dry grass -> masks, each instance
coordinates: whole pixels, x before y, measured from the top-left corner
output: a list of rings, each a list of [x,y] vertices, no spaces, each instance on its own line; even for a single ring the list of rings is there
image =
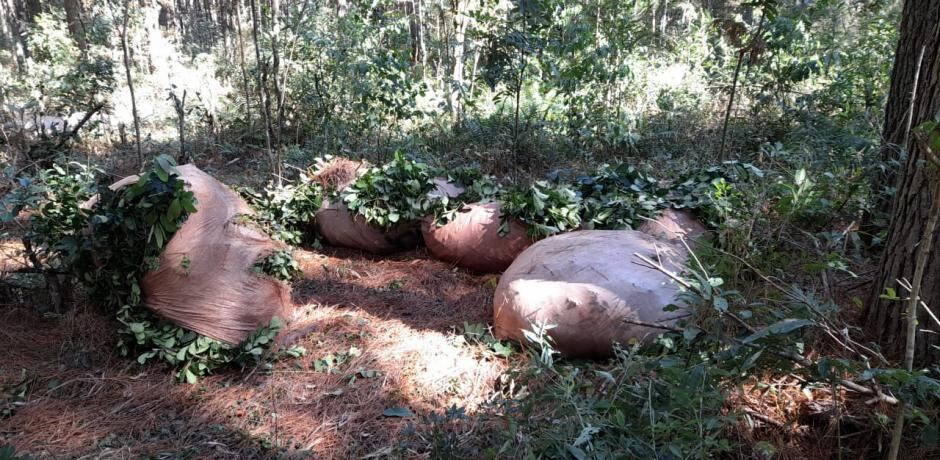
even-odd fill
[[[0,367],[0,384],[16,384],[26,372],[27,397],[12,417],[0,420],[0,443],[12,443],[18,450],[45,456],[79,457],[85,455],[129,458],[166,453],[189,456],[222,458],[271,456],[281,449],[315,458],[346,458],[393,451],[406,456],[415,454],[401,448],[402,430],[410,420],[381,416],[385,408],[406,407],[419,416],[457,404],[472,413],[489,398],[495,380],[510,364],[464,342],[454,329],[466,323],[489,323],[493,278],[468,275],[414,252],[376,262],[351,251],[324,254],[298,253],[306,277],[295,285],[295,319],[284,338],[309,350],[304,358],[279,362],[271,369],[260,368],[211,376],[194,385],[177,384],[165,366],[142,366],[115,353],[113,325],[105,315],[80,309],[61,316],[43,317],[24,307],[2,309],[0,339],[5,358]],[[315,372],[314,361],[330,354],[347,353],[353,346],[362,352],[330,372]]]
[[[327,191],[342,190],[354,183],[357,179],[369,166],[365,161],[354,161],[344,158],[338,157],[331,160],[318,171],[314,172],[311,176]]]

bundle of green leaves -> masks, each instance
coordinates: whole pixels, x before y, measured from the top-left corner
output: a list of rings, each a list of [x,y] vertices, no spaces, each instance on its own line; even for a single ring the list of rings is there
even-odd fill
[[[317,245],[317,236],[315,232],[315,217],[322,204],[323,192],[320,185],[303,176],[298,183],[285,185],[268,184],[261,193],[249,188],[238,189],[255,211],[255,215],[250,219],[258,224],[273,238],[294,245],[305,243]]]
[[[620,163],[614,167],[606,164],[600,166],[594,175],[578,177],[575,181],[583,199],[581,216],[587,227],[595,229],[616,229],[633,228],[640,224],[643,217],[654,218],[666,204],[664,197],[667,192],[658,185],[655,178],[649,176],[630,165]]]
[[[273,252],[255,263],[253,270],[257,272],[274,278],[280,281],[289,282],[293,281],[301,272],[299,265],[293,257],[290,250],[282,249]]]
[[[481,202],[485,202],[494,200],[500,192],[500,186],[495,177],[490,175],[483,174],[477,166],[463,166],[441,172],[440,176],[446,177],[448,181],[460,187],[465,190],[456,198],[463,203]]]
[[[417,222],[433,212],[436,199],[428,195],[435,189],[431,168],[425,163],[406,158],[404,152],[398,151],[394,156],[393,160],[380,167],[373,167],[367,170],[356,182],[341,193],[342,199],[350,210],[363,216],[368,223],[383,228],[390,228],[400,223]]]
[[[81,207],[96,191],[94,170],[79,165],[57,166],[40,174],[35,182],[25,178],[19,181],[20,187],[4,198],[4,219],[9,220],[23,209],[32,210],[30,229],[27,234],[38,255],[47,255],[37,260],[44,270],[68,271],[85,286],[90,298],[115,314],[120,326],[118,348],[123,356],[135,354],[140,364],[156,358],[177,368],[177,378],[192,383],[200,377],[231,363],[258,362],[282,325],[277,318],[256,331],[241,345],[233,347],[158,318],[142,304],[140,281],[144,274],[158,265],[158,259],[166,244],[196,208],[195,195],[187,190],[171,157],[163,155],[156,157],[150,170],[140,175],[136,182],[118,190],[100,188],[97,201],[89,207]],[[287,354],[298,354],[300,350],[289,350]]]
[[[464,190],[456,197],[440,196],[434,205],[435,210],[434,214],[437,225],[444,225],[455,217],[458,211],[468,204],[482,202],[491,202],[498,198],[501,188],[495,177],[483,174],[476,166],[464,166],[456,168],[438,171],[437,176],[446,178],[449,182]]]
[[[678,179],[675,184],[670,188],[666,199],[671,206],[691,210],[704,219],[709,226],[717,228],[723,222],[730,217],[743,211],[744,206],[741,192],[735,188],[735,183],[742,183],[754,178],[763,177],[763,172],[758,168],[748,163],[741,163],[734,161],[729,161],[721,165],[708,167],[688,174]]]
[[[500,231],[504,233],[508,232],[509,226],[509,219],[514,218],[519,219],[528,226],[528,232],[531,237],[538,239],[577,229],[581,224],[581,199],[575,191],[565,185],[553,185],[543,181],[538,181],[528,187],[522,187],[516,186],[506,189],[500,198],[502,209],[503,219]]]

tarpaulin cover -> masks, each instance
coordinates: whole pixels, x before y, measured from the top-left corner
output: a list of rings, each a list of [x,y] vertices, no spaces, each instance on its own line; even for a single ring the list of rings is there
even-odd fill
[[[677,210],[671,209],[665,209],[657,219],[650,221],[645,221],[637,230],[661,239],[676,241],[682,238],[686,239],[691,244],[697,238],[705,234],[706,230],[703,224],[698,221],[690,212],[683,210]]]
[[[478,203],[467,205],[460,209],[452,220],[441,226],[436,225],[433,217],[429,217],[423,222],[422,229],[424,240],[429,250],[436,258],[453,263],[458,266],[472,271],[486,273],[500,272],[506,269],[521,252],[534,242],[527,234],[526,228],[523,223],[516,219],[510,219],[508,231],[505,235],[498,234],[501,224],[500,207],[499,203]]]

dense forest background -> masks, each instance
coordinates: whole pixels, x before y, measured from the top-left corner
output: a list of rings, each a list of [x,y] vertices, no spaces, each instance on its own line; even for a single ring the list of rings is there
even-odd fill
[[[142,150],[150,152],[176,141],[184,155],[245,150],[299,164],[305,156],[336,154],[385,158],[398,147],[441,161],[475,161],[492,171],[538,171],[626,156],[688,161],[825,149],[832,156],[855,154],[864,143],[877,143],[897,29],[898,4],[883,1],[759,2],[473,2],[79,2],[8,1],[3,4],[4,116],[24,131],[5,128],[10,143],[26,151],[28,140],[60,117],[71,124],[57,128],[72,131],[85,113],[94,112],[89,124],[76,134],[111,146],[135,144],[135,106]],[[34,151],[29,158],[53,154]]]
[[[932,458],[938,448],[940,253],[940,3],[936,0],[497,0],[0,0],[0,224],[0,294],[4,295],[0,347],[11,350],[17,364],[0,368],[0,441],[43,454],[205,455],[258,457],[611,458]],[[467,186],[463,203],[498,201],[504,216],[530,225],[532,241],[576,229],[630,229],[672,207],[692,212],[710,232],[680,275],[658,267],[682,286],[681,300],[693,313],[650,343],[625,343],[610,360],[561,360],[544,323],[515,344],[493,337],[491,305],[499,277],[459,271],[413,244],[403,254],[376,256],[325,245],[315,215],[331,199],[387,233],[399,224],[454,216],[445,199],[427,197],[438,177]],[[257,213],[254,222],[285,247],[258,268],[293,289],[297,314],[319,322],[297,339],[308,348],[269,352],[283,324],[265,324],[235,348],[158,318],[142,307],[139,280],[198,204],[186,193],[175,164],[193,163],[241,194]],[[334,190],[319,178],[344,159],[354,160],[358,179]],[[133,173],[149,178],[128,197],[103,186]],[[137,409],[150,414],[144,427],[132,427]],[[80,206],[101,193],[111,202]]]

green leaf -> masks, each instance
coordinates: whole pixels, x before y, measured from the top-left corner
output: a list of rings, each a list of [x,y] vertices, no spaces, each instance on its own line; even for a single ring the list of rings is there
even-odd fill
[[[802,168],[801,169],[797,171],[794,177],[794,181],[796,185],[801,185],[805,182],[807,174],[806,169]]]
[[[185,379],[187,383],[191,384],[195,384],[199,381],[197,375],[190,371],[188,367],[187,367],[184,372],[185,372]]]
[[[588,458],[586,453],[580,448],[573,445],[567,445],[566,448],[569,453],[577,460],[584,460]]]
[[[383,411],[382,415],[386,417],[390,417],[407,418],[415,416],[408,408],[402,407],[391,407],[393,408],[388,408]]]
[[[490,346],[495,354],[504,358],[508,358],[512,355],[513,351],[511,346],[507,344],[500,342],[495,342]]]
[[[155,168],[154,172],[162,182],[168,182],[169,178],[169,173],[165,170],[161,168]]]
[[[174,199],[170,204],[167,211],[166,216],[171,222],[176,220],[180,216],[181,212],[181,204],[179,199]]]
[[[899,300],[900,298],[898,297],[895,289],[890,287],[885,288],[885,293],[878,296],[882,299],[889,300]]]
[[[728,310],[729,305],[727,300],[723,297],[714,297],[713,302],[714,306],[717,311],[724,312]]]
[[[779,335],[786,334],[801,328],[814,324],[813,321],[805,319],[784,319],[765,328],[760,330],[742,340],[745,343],[752,343],[757,340],[774,335]]]
[[[154,232],[156,239],[156,244],[158,248],[162,248],[165,242],[166,236],[164,229],[160,226],[154,226]]]

